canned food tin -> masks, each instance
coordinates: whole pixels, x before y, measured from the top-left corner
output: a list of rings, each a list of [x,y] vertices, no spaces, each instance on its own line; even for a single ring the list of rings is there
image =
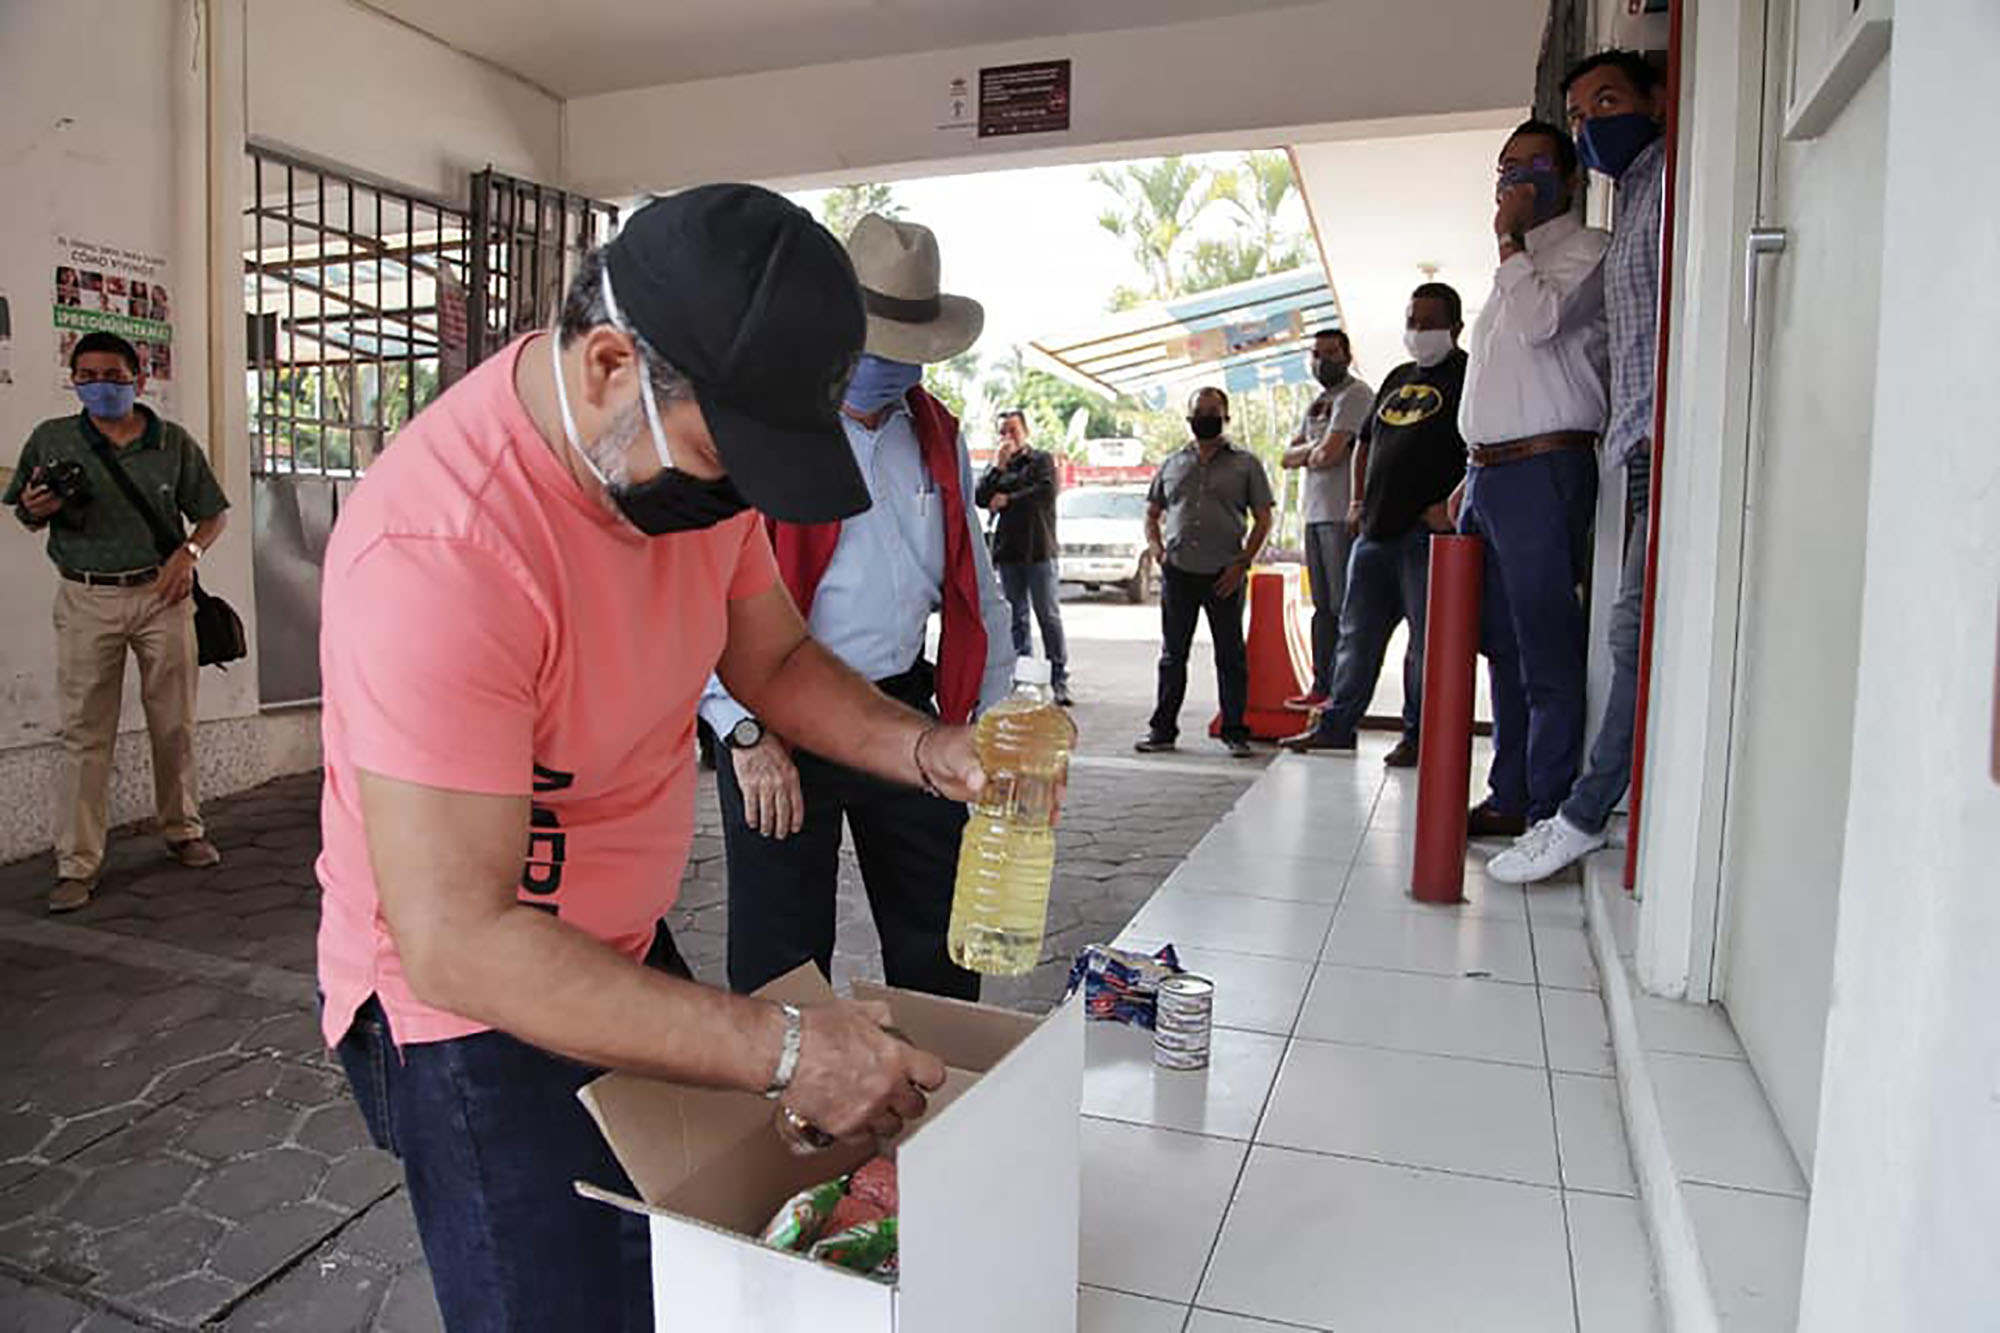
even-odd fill
[[[1209,978],[1183,973],[1162,979],[1158,986],[1155,1034],[1155,1063],[1171,1070],[1191,1070],[1205,1068],[1208,1064],[1215,985]]]
[[[1156,1066],[1176,1072],[1196,1071],[1207,1068],[1209,1061],[1209,1052],[1205,1046],[1198,1051],[1190,1052],[1173,1051],[1156,1046],[1154,1060]]]

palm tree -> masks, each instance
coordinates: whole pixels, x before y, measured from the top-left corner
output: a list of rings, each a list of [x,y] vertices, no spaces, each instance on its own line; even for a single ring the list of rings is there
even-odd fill
[[[1298,191],[1289,153],[1270,150],[1246,153],[1239,166],[1218,174],[1216,194],[1237,216],[1238,230],[1250,233],[1245,250],[1253,249],[1264,257],[1263,273],[1283,272],[1305,262],[1303,240],[1281,217],[1284,207]]]
[[[1150,299],[1167,299],[1179,288],[1177,264],[1182,243],[1195,221],[1216,198],[1214,180],[1207,172],[1177,155],[1149,162],[1125,163],[1114,170],[1101,167],[1092,171],[1091,179],[1117,195],[1117,206],[1105,210],[1099,217],[1100,227],[1126,241],[1147,277],[1151,290],[1143,295]]]

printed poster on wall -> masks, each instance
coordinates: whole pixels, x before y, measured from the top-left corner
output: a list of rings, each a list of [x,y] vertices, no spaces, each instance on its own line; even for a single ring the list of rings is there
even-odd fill
[[[58,234],[54,270],[53,320],[55,329],[58,383],[66,394],[70,388],[69,359],[79,337],[100,330],[119,334],[134,345],[147,381],[145,398],[158,409],[170,405],[176,372],[173,345],[173,301],[168,280],[168,263],[163,257],[95,241]]]

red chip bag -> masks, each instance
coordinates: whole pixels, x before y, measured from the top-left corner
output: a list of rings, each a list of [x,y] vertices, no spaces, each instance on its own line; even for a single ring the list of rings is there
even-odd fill
[[[898,1194],[895,1162],[887,1157],[876,1157],[865,1164],[854,1173],[849,1182],[848,1197],[869,1201],[879,1206],[884,1215],[894,1215],[898,1210]]]
[[[841,1233],[864,1223],[879,1221],[892,1215],[872,1200],[861,1198],[851,1193],[836,1203],[827,1221],[823,1234],[830,1235]]]

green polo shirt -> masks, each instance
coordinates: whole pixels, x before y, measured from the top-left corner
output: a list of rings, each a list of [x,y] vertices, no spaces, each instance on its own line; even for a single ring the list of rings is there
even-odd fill
[[[108,442],[85,412],[78,415],[46,420],[29,436],[1,504],[17,506],[37,467],[68,458],[80,462],[90,475],[92,501],[74,512],[66,505],[48,524],[47,552],[57,567],[79,573],[108,574],[151,568],[162,561],[146,521],[132,507],[93,447]],[[116,450],[117,458],[140,492],[178,533],[183,517],[198,524],[225,512],[229,504],[201,449],[183,428],[140,406],[148,425],[137,441]]]

